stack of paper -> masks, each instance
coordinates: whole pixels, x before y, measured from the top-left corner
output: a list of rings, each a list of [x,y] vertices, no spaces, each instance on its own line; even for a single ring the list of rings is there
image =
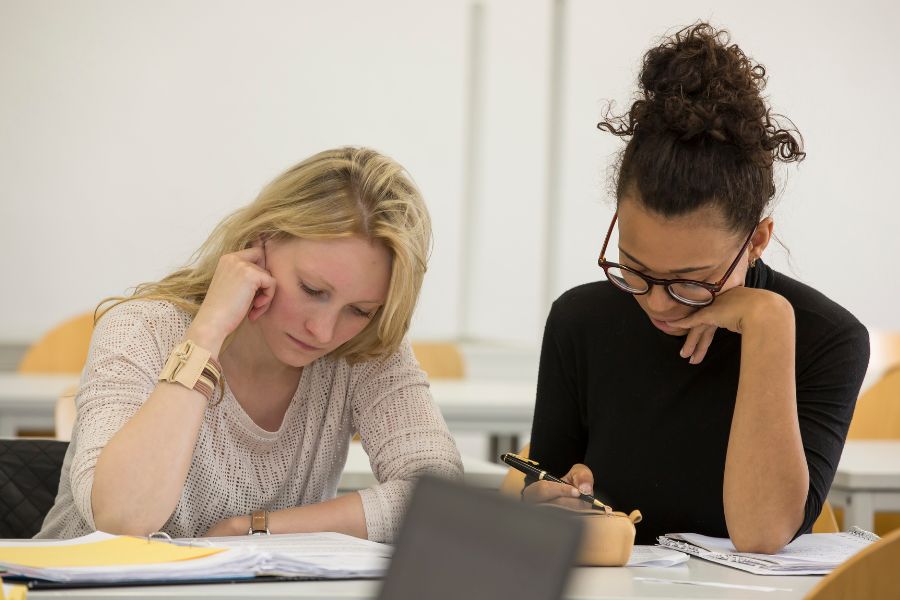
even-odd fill
[[[682,552],[656,546],[634,545],[632,551],[630,558],[626,566],[631,567],[669,567],[689,561],[689,556]]]
[[[685,533],[671,534],[657,538],[662,546],[690,554],[714,562],[757,574],[784,575],[801,575],[826,574],[871,543],[873,541],[856,533],[837,533],[808,534],[800,536],[775,555],[738,552],[728,538],[717,538],[696,534]]]
[[[0,541],[0,565],[11,575],[56,582],[131,582],[239,579],[267,575],[318,578],[351,578],[378,577],[385,573],[391,550],[388,546],[336,533],[300,534],[184,540],[176,540],[172,543],[97,532],[77,539],[62,541]]]

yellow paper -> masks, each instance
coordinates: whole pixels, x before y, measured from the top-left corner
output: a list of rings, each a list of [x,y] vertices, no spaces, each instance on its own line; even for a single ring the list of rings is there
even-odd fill
[[[7,546],[0,546],[0,563],[26,566],[36,568],[91,567],[101,566],[154,564],[200,558],[222,552],[224,548],[194,547],[182,546],[140,538],[123,536],[106,540],[81,544],[39,547]]]
[[[26,600],[27,596],[27,587],[23,585],[18,585],[4,584],[1,577],[0,580],[0,600]]]

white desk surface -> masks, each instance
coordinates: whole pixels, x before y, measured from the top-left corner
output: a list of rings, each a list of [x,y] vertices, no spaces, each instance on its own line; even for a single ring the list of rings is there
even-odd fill
[[[834,507],[844,508],[844,529],[854,526],[867,530],[872,530],[874,526],[874,514],[879,511],[900,511],[900,440],[847,440],[828,498]]]
[[[432,379],[430,383],[432,394],[451,430],[455,432],[463,431],[482,432],[494,434],[518,434],[531,430],[536,392],[536,382],[529,380],[510,380]]]
[[[810,576],[758,576],[691,557],[688,563],[668,568],[579,568],[575,570],[564,598],[571,600],[616,599],[646,598],[651,599],[680,599],[684,598],[733,600],[765,598],[769,600],[801,599],[822,578]],[[28,598],[117,598],[130,600],[193,599],[206,597],[221,598],[242,598],[250,596],[257,598],[340,598],[346,600],[376,598],[380,585],[378,580],[278,582],[274,583],[115,588],[30,592]],[[747,589],[678,584],[661,584],[635,580],[636,577],[723,583],[734,585],[765,586],[780,589],[770,592]]]
[[[431,391],[451,431],[510,435],[530,431],[535,397],[535,382],[527,380],[438,380],[431,381]],[[53,412],[58,397],[69,385],[78,383],[79,375],[22,375],[15,373],[0,373],[0,436],[13,436],[17,427],[53,428]]]
[[[49,407],[51,412],[59,395],[69,386],[78,383],[79,379],[78,375],[65,374],[61,375],[25,375],[12,372],[0,372],[0,402],[3,408],[8,407],[30,406],[36,404],[42,407]]]
[[[845,445],[834,480],[833,486],[861,489],[878,489],[900,491],[900,440],[848,440]]]
[[[339,492],[345,492],[359,490],[375,485],[377,482],[371,470],[368,458],[359,442],[351,442],[346,463],[338,486]],[[465,473],[465,482],[476,487],[498,489],[508,469],[504,466],[480,459],[463,456],[462,460]]]
[[[58,397],[71,385],[79,383],[79,375],[21,375],[16,373],[0,372],[0,437],[14,437],[19,429],[33,429],[54,430],[54,410]]]

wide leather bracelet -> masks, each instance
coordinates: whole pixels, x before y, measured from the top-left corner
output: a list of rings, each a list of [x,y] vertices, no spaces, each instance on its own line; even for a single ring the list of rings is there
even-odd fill
[[[179,384],[190,389],[198,391],[206,397],[207,401],[211,400],[222,378],[222,369],[220,364],[212,357],[210,352],[200,347],[189,339],[174,348],[167,360],[158,380]]]

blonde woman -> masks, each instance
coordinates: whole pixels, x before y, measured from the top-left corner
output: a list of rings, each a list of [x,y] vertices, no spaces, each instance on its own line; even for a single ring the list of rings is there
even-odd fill
[[[78,416],[63,467],[58,496],[37,537],[70,538],[96,530],[141,535],[161,530],[173,536],[236,535],[259,532],[337,531],[377,541],[392,541],[414,479],[424,473],[458,479],[462,471],[459,453],[429,392],[427,382],[405,338],[425,271],[430,241],[430,219],[419,193],[398,163],[369,149],[343,148],[322,152],[293,167],[266,187],[255,201],[223,220],[200,249],[193,263],[158,282],[140,285],[132,297],[119,299],[98,319],[77,399]],[[358,431],[379,483],[368,490],[334,497],[353,433]]]

